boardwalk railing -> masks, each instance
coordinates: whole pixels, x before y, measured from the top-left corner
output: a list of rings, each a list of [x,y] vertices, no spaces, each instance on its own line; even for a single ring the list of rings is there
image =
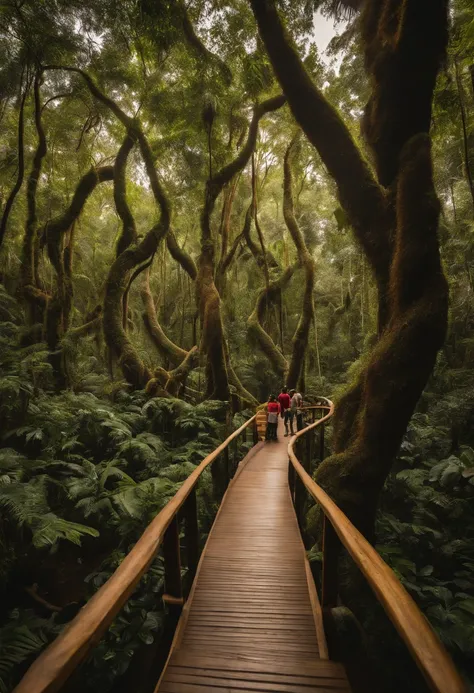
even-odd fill
[[[256,416],[253,416],[234,432],[198,465],[184,482],[175,495],[154,519],[111,577],[95,594],[46,650],[36,659],[15,689],[13,693],[53,693],[59,690],[76,668],[86,657],[91,649],[97,644],[128,599],[162,546],[165,570],[165,593],[162,600],[172,609],[180,609],[184,601],[182,587],[178,511],[184,519],[184,534],[187,557],[188,570],[193,578],[199,561],[199,534],[196,491],[196,486],[203,472],[222,454],[224,463],[219,478],[221,489],[225,490],[235,470],[235,456],[232,464],[228,447],[242,435],[246,438],[247,429],[253,430],[253,443],[257,443]]]
[[[314,441],[313,433],[317,431],[320,435],[320,462],[324,457],[324,427],[334,413],[334,404],[326,399],[326,405],[322,409],[325,415],[296,434],[289,443],[289,485],[299,523],[302,528],[305,502],[305,489],[319,505],[323,513],[323,532],[322,551],[323,555],[321,604],[323,611],[338,605],[338,557],[341,546],[345,547],[371,588],[404,642],[432,691],[439,693],[467,693],[467,689],[455,668],[449,655],[426,619],[394,573],[375,550],[319,485],[311,477],[312,446]],[[295,453],[296,444],[304,464],[299,461]]]

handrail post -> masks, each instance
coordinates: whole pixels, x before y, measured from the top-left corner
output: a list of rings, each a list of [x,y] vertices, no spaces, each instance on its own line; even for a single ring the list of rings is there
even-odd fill
[[[229,481],[234,475],[236,471],[238,463],[238,455],[239,449],[238,442],[238,438],[235,438],[232,442],[232,459],[231,476],[229,477]]]
[[[188,573],[190,577],[189,586],[191,585],[196,573],[197,567],[199,560],[199,529],[197,505],[196,488],[194,487],[191,491],[183,507],[183,512],[185,527],[185,535],[188,569]]]
[[[179,527],[177,515],[174,516],[165,532],[163,542],[163,552],[165,568],[165,591],[164,600],[171,604],[183,603],[183,596],[181,578],[180,544],[179,535]]]
[[[258,430],[256,417],[255,419],[252,426],[253,438],[253,444],[255,445],[259,442],[258,439]]]
[[[325,446],[325,425],[323,422],[320,426],[320,453],[319,458],[320,456],[320,462],[323,462],[324,458]]]
[[[290,458],[288,464],[288,481],[291,499],[294,505],[295,499],[295,483],[296,473]]]
[[[223,463],[223,471],[225,482],[225,490],[229,483],[232,476],[231,472],[229,454],[229,450],[227,446],[222,453],[224,458]]]
[[[311,465],[313,457],[313,431],[308,432],[305,437],[306,448],[304,464],[304,468],[311,477]]]
[[[337,606],[338,594],[338,560],[340,545],[339,539],[331,523],[323,512],[323,547],[322,586],[321,605],[323,609],[331,608]]]

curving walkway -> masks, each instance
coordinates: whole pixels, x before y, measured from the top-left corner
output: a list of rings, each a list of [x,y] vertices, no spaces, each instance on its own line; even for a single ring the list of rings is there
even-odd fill
[[[182,615],[170,657],[157,689],[161,693],[220,693],[227,692],[340,693],[350,691],[342,665],[328,660],[319,604],[307,563],[288,488],[288,464],[287,441],[280,421],[278,442],[257,445],[241,465],[227,492],[203,553],[193,589]]]

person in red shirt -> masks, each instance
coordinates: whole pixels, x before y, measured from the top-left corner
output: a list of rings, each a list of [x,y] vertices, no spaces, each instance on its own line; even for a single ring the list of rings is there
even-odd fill
[[[270,395],[269,400],[267,406],[267,418],[266,441],[277,440],[277,436],[278,416],[280,412],[280,406],[276,399],[274,395]]]
[[[280,405],[281,415],[284,419],[285,429],[285,436],[289,435],[288,434],[288,426],[290,410],[291,399],[286,387],[283,387],[279,396],[278,397],[278,401]]]

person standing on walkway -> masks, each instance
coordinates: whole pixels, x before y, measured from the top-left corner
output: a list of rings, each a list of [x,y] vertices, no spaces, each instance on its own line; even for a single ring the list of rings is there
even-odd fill
[[[302,409],[303,399],[301,394],[292,389],[289,393],[291,397],[290,408],[290,414],[289,418],[290,424],[291,435],[294,435],[293,424],[294,419],[296,418],[297,430],[301,430],[303,427],[303,418]]]
[[[282,387],[280,395],[278,397],[278,401],[280,406],[280,410],[281,416],[284,420],[285,428],[285,436],[289,435],[288,434],[288,426],[290,409],[291,399],[287,391],[287,387]]]
[[[278,416],[280,412],[280,406],[276,399],[274,395],[270,395],[269,400],[267,406],[267,419],[266,440],[277,440],[277,436]]]
[[[301,431],[304,427],[303,414],[303,405],[304,407],[303,395],[298,391],[294,394],[297,399],[296,417],[297,427],[297,431]]]

